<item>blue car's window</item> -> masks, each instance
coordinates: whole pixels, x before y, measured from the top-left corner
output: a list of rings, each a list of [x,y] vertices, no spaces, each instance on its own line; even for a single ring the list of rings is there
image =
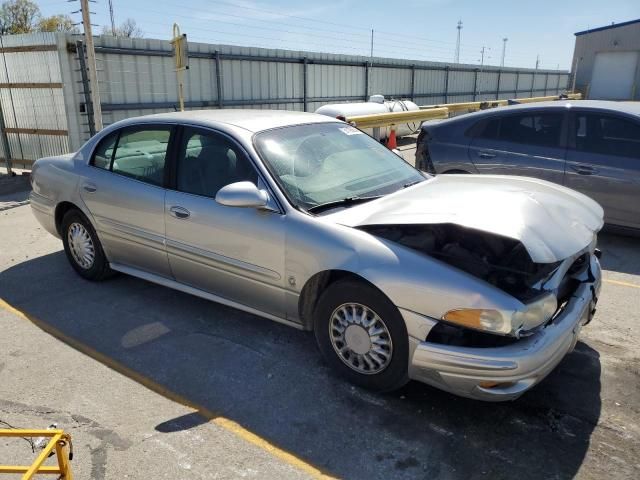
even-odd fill
[[[574,123],[575,146],[577,150],[592,153],[636,158],[640,158],[640,125],[625,119],[592,113],[594,114],[578,114]]]
[[[406,185],[424,180],[424,176],[373,138],[344,123],[324,123],[308,125],[299,125],[262,132],[255,136],[255,145],[261,157],[273,173],[290,200],[296,205],[306,209],[348,198],[379,196],[394,192]]]
[[[559,113],[549,113],[533,114],[511,115],[501,118],[499,127],[498,138],[503,141],[549,147],[555,147],[559,146],[560,136],[563,116]]]

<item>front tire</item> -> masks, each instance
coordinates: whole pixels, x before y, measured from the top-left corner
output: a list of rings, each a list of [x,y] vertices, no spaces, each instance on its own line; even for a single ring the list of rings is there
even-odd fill
[[[319,348],[328,364],[338,373],[353,383],[368,389],[381,392],[395,390],[408,382],[408,336],[405,324],[398,309],[377,289],[363,282],[352,280],[340,280],[330,285],[321,296],[314,313],[314,331]]]
[[[112,273],[98,237],[93,227],[87,218],[79,210],[70,210],[63,217],[61,230],[64,249],[68,260],[76,272],[85,279],[96,281],[104,279]]]

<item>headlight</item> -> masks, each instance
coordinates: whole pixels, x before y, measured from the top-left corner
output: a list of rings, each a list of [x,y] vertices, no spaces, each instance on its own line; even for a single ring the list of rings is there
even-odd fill
[[[445,321],[473,329],[504,335],[516,335],[521,331],[530,330],[548,321],[555,313],[557,309],[557,300],[554,294],[548,294],[535,301],[524,305],[524,309],[515,311],[490,309],[456,309],[448,312],[441,318]]]

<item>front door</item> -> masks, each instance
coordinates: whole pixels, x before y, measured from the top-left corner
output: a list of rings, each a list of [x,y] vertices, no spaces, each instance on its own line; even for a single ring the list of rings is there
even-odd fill
[[[614,114],[586,112],[574,112],[571,124],[570,147],[567,154],[566,186],[586,194],[601,204],[605,212],[605,223],[635,228],[640,228],[640,122]]]
[[[469,149],[470,160],[474,163],[480,173],[528,176],[562,184],[564,175],[565,149],[562,140],[564,113],[539,111],[524,113],[501,115],[488,121],[471,143]]]
[[[165,167],[172,127],[165,125],[147,125],[125,128],[114,132],[102,140],[95,150],[85,177],[80,185],[81,196],[93,217],[96,230],[110,262],[132,267],[167,277],[171,277],[164,242],[164,208],[165,190],[163,186]]]
[[[215,201],[216,192],[224,186],[239,181],[250,181],[264,187],[255,168],[242,149],[224,135],[208,130],[184,127],[179,142],[174,185],[166,194],[165,203],[166,241],[171,269],[176,280],[235,302],[284,318],[284,261],[285,239],[284,226],[285,216],[278,212],[248,208],[222,206]]]

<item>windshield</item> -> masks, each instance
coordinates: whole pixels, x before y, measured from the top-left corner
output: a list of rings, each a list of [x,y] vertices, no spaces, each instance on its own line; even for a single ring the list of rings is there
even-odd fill
[[[294,204],[307,210],[317,206],[349,199],[382,196],[425,179],[419,172],[378,142],[354,127],[341,123],[322,123],[288,127],[259,133],[255,138],[255,144],[259,154],[276,177],[285,192]]]

